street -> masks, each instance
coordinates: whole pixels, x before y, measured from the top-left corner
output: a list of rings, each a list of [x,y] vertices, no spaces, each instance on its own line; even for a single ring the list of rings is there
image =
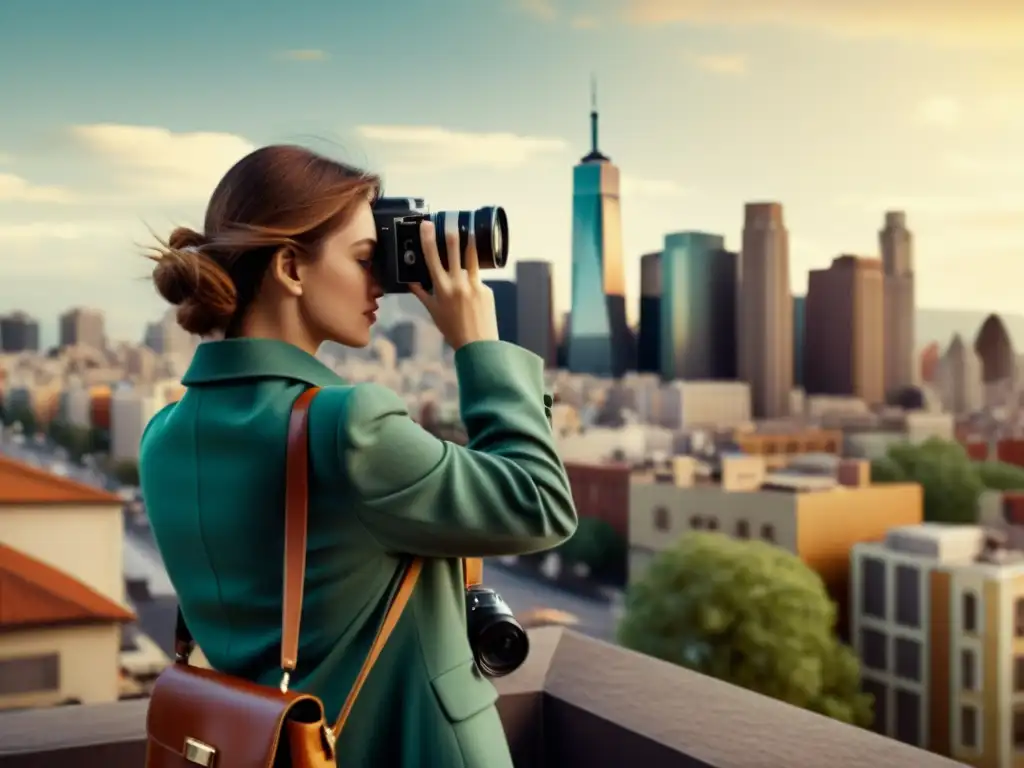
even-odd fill
[[[577,596],[512,571],[504,565],[489,561],[485,568],[484,581],[486,586],[498,592],[517,615],[541,607],[572,613],[580,621],[573,629],[596,638],[611,641],[614,637],[616,620],[613,607],[609,604]],[[133,522],[126,515],[124,564],[126,581],[146,581],[150,599],[133,601],[142,631],[149,636],[168,653],[173,652],[173,634],[176,600],[161,559],[147,527]]]

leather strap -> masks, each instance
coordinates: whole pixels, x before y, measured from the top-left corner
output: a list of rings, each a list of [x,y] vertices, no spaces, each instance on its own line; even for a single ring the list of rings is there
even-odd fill
[[[466,589],[483,583],[483,562],[481,558],[467,558],[463,560],[464,578]]]
[[[413,592],[422,568],[423,561],[419,556],[411,559],[403,573],[401,581],[394,597],[389,605],[366,658],[348,694],[340,712],[339,717],[333,728],[335,739],[340,734],[367,678],[402,614]]]
[[[289,422],[286,461],[286,487],[281,658],[281,669],[287,673],[293,672],[297,664],[306,559],[309,472],[308,451],[308,412],[313,399],[320,389],[314,387],[304,391],[294,403]]]

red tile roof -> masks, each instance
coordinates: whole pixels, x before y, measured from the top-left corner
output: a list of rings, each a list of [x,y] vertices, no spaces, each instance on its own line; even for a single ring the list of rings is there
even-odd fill
[[[120,505],[122,502],[118,496],[105,491],[50,472],[0,454],[0,505],[35,504],[93,504]]]
[[[0,544],[0,632],[48,626],[89,623],[124,622],[134,621],[136,617],[131,611],[64,572],[4,544]]]

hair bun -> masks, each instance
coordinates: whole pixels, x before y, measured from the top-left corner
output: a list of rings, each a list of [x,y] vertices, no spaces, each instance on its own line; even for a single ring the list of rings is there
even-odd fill
[[[178,306],[177,322],[185,331],[202,336],[225,329],[237,311],[237,290],[230,276],[211,256],[203,253],[201,249],[209,244],[202,235],[188,228],[177,228],[172,233],[165,246],[158,248],[152,258],[156,263],[153,272],[153,281],[160,295],[171,304]]]

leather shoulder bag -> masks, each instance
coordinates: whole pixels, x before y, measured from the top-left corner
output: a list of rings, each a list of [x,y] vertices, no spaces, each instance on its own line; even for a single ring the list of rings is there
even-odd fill
[[[333,727],[327,724],[321,699],[289,690],[290,676],[296,668],[306,560],[308,493],[308,411],[317,389],[306,390],[294,404],[289,423],[286,472],[285,540],[281,660],[282,679],[278,688],[262,686],[238,677],[188,665],[195,644],[179,610],[176,630],[175,661],[159,676],[152,691],[147,718],[146,768],[279,768],[333,768],[336,764],[335,743],[363,685],[412,594],[422,566],[422,560],[414,557],[407,565],[366,658]]]

